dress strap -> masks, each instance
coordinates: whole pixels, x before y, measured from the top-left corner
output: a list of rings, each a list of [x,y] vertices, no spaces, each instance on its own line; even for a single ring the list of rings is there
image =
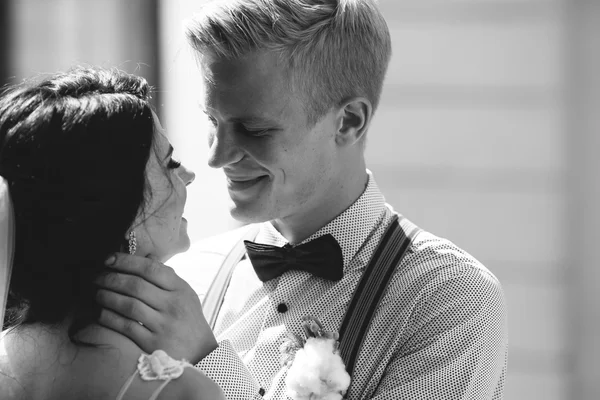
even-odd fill
[[[137,373],[137,369],[128,379],[122,387],[120,391],[117,396],[116,400],[122,400],[124,395],[131,385],[138,372]]]
[[[169,380],[164,381],[159,388],[157,388],[150,398],[149,400],[156,400],[158,396],[160,393],[172,379],[167,379]]]

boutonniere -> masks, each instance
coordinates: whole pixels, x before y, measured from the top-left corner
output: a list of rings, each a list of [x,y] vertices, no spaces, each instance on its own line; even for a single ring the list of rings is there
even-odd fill
[[[339,334],[335,332],[327,332],[316,318],[305,317],[302,324],[307,338],[305,340],[292,333],[286,337],[281,347],[282,357],[281,362],[288,367],[286,381],[287,395],[295,400],[342,400],[350,384],[350,377],[345,368],[344,362],[339,354]]]

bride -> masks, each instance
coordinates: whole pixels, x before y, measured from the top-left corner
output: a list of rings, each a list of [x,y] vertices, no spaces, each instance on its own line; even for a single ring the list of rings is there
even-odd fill
[[[223,395],[215,383],[184,361],[174,360],[161,351],[148,355],[129,339],[95,323],[99,314],[94,281],[105,269],[104,262],[111,253],[121,250],[165,261],[173,255],[187,250],[189,246],[185,220],[182,216],[186,199],[186,186],[194,180],[194,174],[172,158],[172,149],[150,104],[150,89],[145,79],[114,70],[78,69],[38,82],[12,87],[0,97],[0,321],[4,321],[0,344],[0,399],[222,399]]]

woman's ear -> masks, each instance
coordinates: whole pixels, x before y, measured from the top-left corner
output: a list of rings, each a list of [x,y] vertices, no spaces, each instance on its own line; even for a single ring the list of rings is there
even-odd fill
[[[339,111],[338,120],[338,130],[336,134],[336,143],[339,145],[352,145],[356,143],[362,142],[371,120],[373,110],[371,102],[365,98],[357,97],[345,101]]]

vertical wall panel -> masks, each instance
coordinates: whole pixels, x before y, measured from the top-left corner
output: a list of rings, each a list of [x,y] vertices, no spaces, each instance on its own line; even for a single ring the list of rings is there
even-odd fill
[[[559,1],[434,1],[380,1],[392,33],[394,53],[381,106],[369,133],[367,159],[387,199],[396,209],[434,233],[448,238],[481,260],[501,279],[508,299],[510,343],[507,399],[568,399],[572,372],[568,367],[573,350],[569,345],[568,307],[569,277],[576,267],[564,245],[564,232],[568,219],[566,177],[569,168],[565,145],[568,139],[565,129],[564,80],[564,11]],[[538,384],[552,382],[541,390]]]
[[[567,127],[569,137],[567,149],[570,163],[569,184],[569,234],[565,241],[570,250],[570,258],[576,267],[571,276],[568,325],[570,332],[569,344],[572,349],[572,356],[569,360],[574,377],[571,393],[573,399],[600,399],[600,295],[600,271],[598,260],[598,250],[600,239],[600,74],[600,2],[593,0],[568,0],[567,5],[569,26],[568,37],[568,93],[567,102],[569,115]]]

